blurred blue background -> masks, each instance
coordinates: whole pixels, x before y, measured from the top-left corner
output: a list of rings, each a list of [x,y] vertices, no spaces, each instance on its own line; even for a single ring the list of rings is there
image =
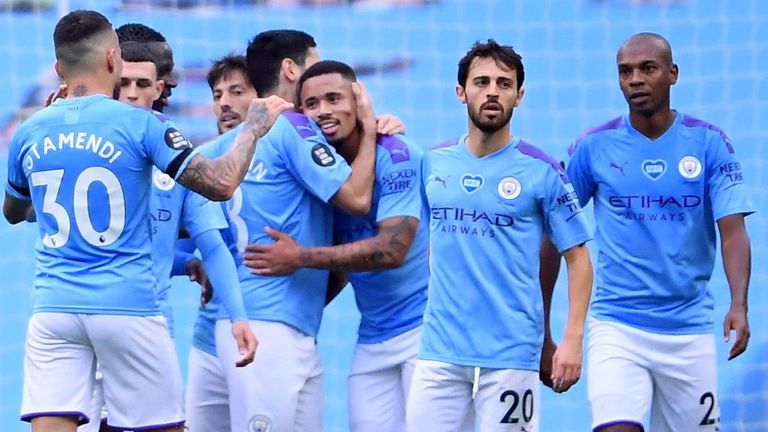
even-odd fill
[[[637,31],[655,31],[669,38],[681,73],[672,97],[674,108],[719,125],[731,136],[760,211],[748,219],[755,265],[750,293],[752,336],[749,350],[736,361],[726,362],[728,345],[719,345],[720,390],[723,431],[768,431],[767,299],[765,288],[768,270],[760,265],[768,258],[765,242],[768,181],[765,175],[768,103],[768,2],[757,0],[644,1],[640,0],[521,0],[443,1],[399,6],[382,1],[345,2],[341,5],[305,6],[280,5],[280,1],[254,6],[248,1],[34,1],[0,0],[0,81],[3,89],[0,103],[0,176],[5,184],[6,144],[18,122],[37,108],[56,82],[53,72],[52,32],[59,13],[68,8],[100,9],[117,26],[129,22],[143,22],[161,31],[174,48],[180,82],[168,113],[186,134],[200,143],[216,133],[205,76],[211,61],[231,52],[243,52],[248,39],[261,30],[276,28],[299,28],[315,36],[322,58],[343,60],[355,66],[372,94],[377,113],[395,113],[405,121],[411,138],[426,147],[465,132],[465,108],[455,100],[456,64],[475,40],[492,37],[521,51],[526,69],[526,97],[513,118],[513,132],[563,159],[568,145],[581,131],[627,111],[616,80],[615,53],[622,41]],[[23,347],[34,266],[35,226],[11,226],[0,220],[0,287],[7,306],[0,318],[0,431],[29,430],[18,418],[21,394]],[[326,431],[346,431],[346,377],[359,318],[349,289],[326,310],[319,341],[326,371]],[[563,396],[542,390],[542,431],[589,431],[589,414],[584,380]],[[178,350],[185,371],[196,304],[196,287],[177,279],[172,294],[175,306]],[[711,284],[717,303],[714,332],[721,333],[721,321],[730,301],[728,288],[719,261]],[[553,328],[558,338],[565,323],[566,293],[561,277],[553,307]]]

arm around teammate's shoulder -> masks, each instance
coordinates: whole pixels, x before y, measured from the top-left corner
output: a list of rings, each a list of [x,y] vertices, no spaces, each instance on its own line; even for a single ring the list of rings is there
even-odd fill
[[[179,177],[178,182],[190,189],[214,201],[221,201],[230,199],[242,181],[252,160],[258,139],[264,136],[270,129],[280,114],[285,111],[292,109],[293,105],[276,96],[271,96],[264,99],[255,99],[251,104],[245,120],[243,129],[237,135],[234,146],[223,156],[215,159],[208,159],[199,154],[194,155]]]
[[[361,141],[357,155],[351,165],[352,173],[346,181],[331,199],[331,203],[352,215],[363,216],[370,212],[373,193],[373,185],[375,177],[376,142],[377,138],[376,129],[376,119],[374,115],[370,99],[363,86],[359,83],[353,83],[352,87],[356,97],[357,104],[358,122],[362,130]]]

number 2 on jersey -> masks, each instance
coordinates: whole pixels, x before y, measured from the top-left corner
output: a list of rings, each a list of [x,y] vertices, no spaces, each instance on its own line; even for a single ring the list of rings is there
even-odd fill
[[[125,204],[123,190],[117,177],[108,169],[101,167],[89,167],[80,174],[75,182],[73,200],[74,217],[76,226],[84,240],[93,246],[104,247],[114,243],[121,235],[125,226]],[[67,244],[69,240],[71,231],[71,218],[66,209],[58,201],[61,184],[65,174],[64,169],[58,169],[31,173],[31,185],[45,187],[42,212],[51,215],[55,220],[57,227],[57,231],[51,234],[45,234],[42,241],[45,246],[52,248],[58,248]],[[96,182],[100,183],[108,190],[107,201],[109,209],[109,220],[108,227],[103,231],[99,231],[94,227],[90,217],[89,210],[88,194],[90,186]]]
[[[520,418],[516,416],[517,409],[521,401],[518,392],[511,390],[506,390],[500,396],[500,402],[504,403],[510,396],[512,399],[511,405],[499,423],[503,424],[515,424],[520,422]],[[524,423],[529,423],[533,419],[534,407],[534,397],[532,389],[528,389],[523,393],[522,402],[522,419]]]

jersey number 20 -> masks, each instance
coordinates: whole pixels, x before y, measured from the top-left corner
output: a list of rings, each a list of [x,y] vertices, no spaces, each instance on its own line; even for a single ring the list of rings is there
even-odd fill
[[[73,200],[74,217],[77,228],[85,241],[94,246],[101,247],[107,246],[115,242],[123,232],[125,224],[125,204],[123,190],[117,177],[108,169],[101,167],[89,167],[80,174],[75,182]],[[71,228],[71,218],[67,211],[57,200],[64,173],[64,169],[57,169],[32,173],[31,180],[33,186],[45,186],[42,212],[51,215],[56,221],[57,231],[51,234],[45,234],[42,241],[45,246],[52,248],[58,248],[64,246],[69,240]],[[97,231],[94,227],[89,214],[88,192],[91,185],[96,182],[102,183],[108,192],[109,220],[108,227],[103,231]]]

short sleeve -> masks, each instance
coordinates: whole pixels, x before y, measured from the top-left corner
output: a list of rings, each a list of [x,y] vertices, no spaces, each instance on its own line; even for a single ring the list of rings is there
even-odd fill
[[[590,158],[588,146],[580,140],[573,144],[569,150],[570,158],[567,168],[567,175],[571,182],[572,187],[578,198],[578,204],[583,208],[593,196],[595,192],[595,184],[591,169],[589,158]]]
[[[211,230],[219,230],[227,228],[228,224],[223,212],[223,208],[219,203],[211,201],[193,191],[187,190],[183,205],[183,209],[181,217],[181,224],[189,232],[190,236],[194,238],[204,232]]]
[[[286,113],[281,116],[273,127],[278,127],[280,134],[279,146],[287,167],[294,176],[308,190],[324,202],[329,202],[347,180],[351,173],[351,169],[346,162],[325,139],[320,130],[312,120],[302,114],[294,113]]]
[[[376,174],[380,189],[380,194],[376,217],[378,222],[392,217],[407,216],[421,219],[421,168],[422,154],[421,150],[409,144],[401,137],[393,136],[383,136],[377,148],[377,159]]]
[[[546,223],[545,228],[555,246],[561,253],[573,247],[586,242],[592,239],[592,235],[588,227],[577,195],[568,178],[562,170],[557,171],[553,168],[549,168],[545,176],[546,189],[544,199],[545,219]]]
[[[8,159],[8,172],[6,190],[8,194],[19,200],[30,200],[30,193],[28,181],[23,169],[23,156],[21,152],[24,134],[20,128],[13,137],[9,150]]]
[[[163,114],[152,111],[144,111],[147,117],[147,129],[144,141],[144,149],[154,165],[176,180],[194,155],[192,145],[174,125]]]
[[[746,184],[744,180],[742,166],[736,157],[734,149],[728,138],[723,132],[719,134],[710,134],[710,140],[708,148],[707,179],[707,185],[711,198],[713,216],[715,220],[734,214],[750,214],[754,212],[754,207]]]

